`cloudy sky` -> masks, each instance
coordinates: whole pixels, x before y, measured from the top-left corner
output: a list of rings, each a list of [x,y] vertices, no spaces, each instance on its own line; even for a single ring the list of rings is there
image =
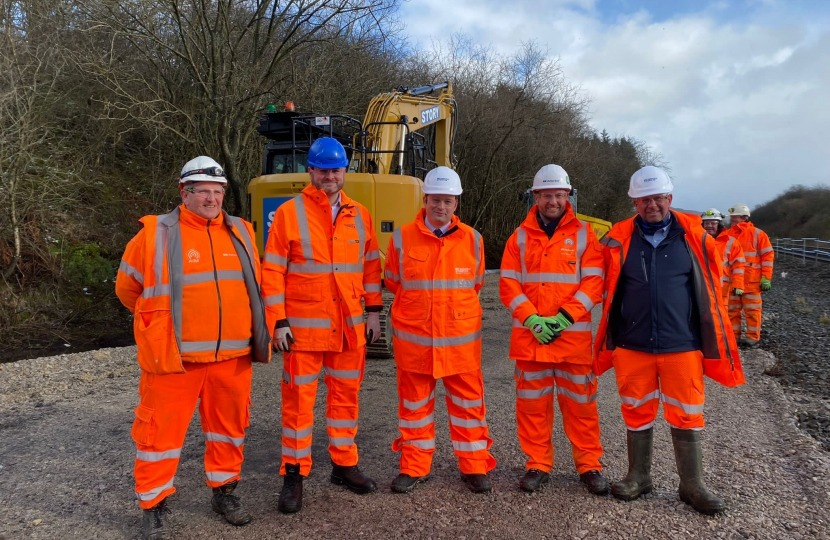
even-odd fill
[[[569,82],[579,86],[590,99],[591,126],[615,136],[631,136],[645,142],[669,164],[675,185],[674,206],[689,209],[726,208],[740,202],[753,208],[776,197],[793,185],[830,185],[830,0],[407,0],[400,11],[411,44],[428,49],[435,40],[460,32],[507,56],[518,50],[524,42],[532,41],[558,59]]]

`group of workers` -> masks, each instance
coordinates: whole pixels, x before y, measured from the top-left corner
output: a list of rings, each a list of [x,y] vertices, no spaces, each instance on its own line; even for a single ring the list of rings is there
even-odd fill
[[[197,405],[205,438],[204,466],[213,510],[233,525],[245,525],[253,519],[233,493],[241,477],[246,428],[249,424],[252,362],[269,362],[273,350],[283,353],[280,512],[295,513],[303,506],[303,482],[312,468],[313,413],[320,370],[327,388],[326,423],[332,482],[361,495],[377,491],[377,484],[358,468],[358,397],[365,370],[366,345],[381,338],[382,284],[395,295],[390,312],[397,377],[399,435],[391,445],[400,455],[399,474],[390,482],[393,493],[407,493],[429,478],[435,446],[435,387],[443,381],[451,441],[463,481],[474,494],[492,491],[489,474],[496,465],[486,415],[482,369],[482,309],[478,294],[485,281],[483,237],[455,215],[463,189],[458,174],[448,167],[433,168],[423,181],[423,207],[414,220],[395,230],[388,244],[384,269],[370,212],[343,191],[349,156],[337,139],[323,137],[312,143],[306,163],[311,183],[297,196],[277,208],[261,260],[250,223],[221,210],[227,178],[218,163],[203,155],[186,163],[179,177],[182,204],[167,215],[142,217],[143,228],[127,245],[115,284],[120,301],[132,312],[141,374],[132,437],[135,443],[135,490],[142,513],[142,537],[156,540],[173,536],[166,514],[187,429]],[[704,375],[729,387],[745,382],[735,337],[741,335],[741,309],[746,313],[746,345],[758,344],[762,291],[769,290],[773,256],[767,236],[749,222],[746,205],[730,209],[732,227],[723,230],[721,213],[713,209],[699,217],[671,210],[673,183],[663,170],[648,165],[632,175],[629,192],[637,215],[618,223],[599,242],[590,226],[577,218],[568,198],[573,186],[561,165],[542,166],[533,180],[534,205],[506,242],[501,267],[500,298],[512,315],[509,356],[515,363],[516,413],[519,443],[527,458],[519,489],[532,493],[551,480],[555,394],[579,479],[590,493],[632,500],[650,491],[653,429],[660,401],[671,432],[680,482],[679,497],[701,513],[722,512],[725,503],[704,486],[700,435],[704,425]],[[614,367],[627,435],[629,469],[624,479],[610,484],[604,476],[596,396],[598,376]],[[592,308],[603,302],[599,331],[592,336]]]

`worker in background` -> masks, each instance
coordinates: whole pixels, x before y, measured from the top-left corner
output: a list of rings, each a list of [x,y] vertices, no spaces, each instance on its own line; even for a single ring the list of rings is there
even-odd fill
[[[745,258],[739,240],[725,233],[726,229],[723,225],[723,215],[716,208],[711,208],[701,215],[702,225],[707,232],[716,239],[719,250],[722,256],[723,266],[723,272],[721,292],[724,304],[728,306],[731,301],[739,304],[743,291]]]
[[[671,210],[673,184],[664,170],[648,165],[631,175],[629,194],[638,215],[617,223],[602,240],[606,281],[602,317],[596,337],[594,367],[597,376],[614,367],[624,423],[627,428],[628,472],[624,479],[613,484],[611,490],[614,497],[628,501],[652,491],[651,467],[653,434],[659,403],[663,402],[663,416],[670,426],[680,484],[679,498],[700,513],[715,514],[725,509],[723,500],[708,490],[703,481],[701,434],[704,427],[704,374],[725,386],[738,386],[745,381],[734,337],[728,325],[727,312],[720,295],[722,259],[715,242],[701,226],[698,217]]]
[[[205,443],[204,465],[207,485],[213,489],[212,508],[233,525],[246,525],[252,518],[233,493],[240,479],[252,381],[252,361],[269,362],[271,347],[260,290],[260,261],[251,224],[221,210],[227,179],[217,161],[201,155],[185,164],[178,179],[182,205],[166,215],[142,217],[143,227],[127,246],[116,277],[116,295],[133,314],[138,362],[140,366],[139,398],[131,433],[137,448],[134,467],[136,496],[143,511],[142,536],[146,539],[170,538],[173,534],[167,519],[167,498],[175,492],[174,479],[188,427],[198,402]]]
[[[602,299],[603,279],[600,247],[591,226],[577,219],[568,198],[572,189],[568,174],[560,165],[550,164],[541,168],[534,177],[532,188],[535,203],[520,226],[515,230],[506,243],[501,266],[500,291],[501,302],[511,311],[513,319],[509,355],[515,361],[516,409],[519,442],[527,458],[520,488],[532,493],[549,481],[554,458],[553,437],[554,410],[553,399],[555,393],[562,414],[564,430],[571,443],[574,462],[581,481],[592,494],[602,495],[608,493],[608,483],[602,474],[600,430],[596,401],[597,381],[592,369],[592,340],[591,309]]]
[[[484,282],[485,259],[482,237],[477,231],[462,223],[455,214],[462,190],[459,174],[447,167],[439,166],[428,172],[423,183],[423,208],[412,222],[394,231],[386,253],[385,284],[395,296],[391,311],[395,357],[397,372],[399,435],[391,449],[400,452],[400,473],[390,485],[394,493],[407,493],[429,477],[435,445],[434,411],[436,381],[442,379],[450,424],[450,437],[463,479],[473,493],[491,492],[491,484],[487,475],[497,463],[489,451],[492,441],[486,420],[481,355],[482,310],[478,294]]]
[[[269,327],[273,329],[273,348],[283,353],[281,473],[284,477],[278,508],[282,513],[294,513],[302,508],[303,479],[309,475],[312,464],[313,412],[321,367],[325,372],[324,381],[328,389],[326,415],[329,454],[333,465],[330,481],[361,495],[376,491],[376,484],[358,468],[358,449],[355,442],[358,426],[358,397],[365,366],[366,343],[376,341],[380,335],[379,313],[382,309],[379,250],[371,217],[366,208],[346,195],[343,189],[348,158],[344,147],[334,138],[324,137],[316,140],[309,149],[307,164],[310,182],[300,194],[277,209],[269,232],[263,263],[263,291]],[[364,323],[364,306],[368,316]]]
[[[726,233],[740,241],[746,262],[745,269],[743,295],[730,299],[729,315],[731,320],[733,331],[738,339],[740,345],[749,348],[759,347],[761,336],[762,312],[762,292],[770,291],[773,272],[774,250],[767,234],[749,221],[750,213],[749,208],[743,204],[738,204],[729,209],[730,217],[730,226]],[[745,337],[741,337],[742,331],[742,312],[745,318],[746,328]]]

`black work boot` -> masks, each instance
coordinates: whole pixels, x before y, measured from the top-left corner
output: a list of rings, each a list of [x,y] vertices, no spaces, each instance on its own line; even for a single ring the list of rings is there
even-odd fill
[[[474,493],[488,493],[492,490],[492,486],[488,477],[486,474],[462,474],[463,479],[470,491]]]
[[[295,513],[302,509],[303,495],[303,476],[300,475],[300,464],[286,464],[285,468],[286,472],[279,498],[278,510],[282,513]]]
[[[367,494],[377,490],[377,486],[373,479],[368,477],[359,469],[357,465],[349,466],[343,466],[332,464],[333,466],[330,481],[335,484],[344,486],[351,491],[358,494]]]
[[[522,490],[526,492],[534,492],[541,488],[542,484],[547,484],[550,480],[550,474],[537,469],[528,469],[521,479],[519,485]]]
[[[616,498],[627,501],[633,500],[644,494],[650,493],[653,488],[650,472],[652,459],[653,428],[640,431],[627,430],[627,446],[629,467],[627,475],[621,481],[613,483],[611,487],[612,495]]]
[[[702,451],[700,439],[700,431],[671,428],[671,432],[674,448],[678,473],[680,477],[679,496],[683,502],[690,505],[698,512],[709,515],[717,514],[725,509],[725,505],[722,499],[709,491],[705,486],[702,479],[703,468],[702,461]]]
[[[245,525],[252,521],[252,516],[242,507],[238,497],[232,494],[239,481],[235,481],[213,489],[213,496],[211,501],[211,505],[214,512],[222,514],[227,522],[234,525],[239,526]]]
[[[429,479],[429,475],[418,477],[411,476],[401,472],[393,481],[391,485],[391,491],[395,493],[410,493],[419,483],[423,483]]]
[[[586,487],[590,493],[597,495],[606,495],[609,490],[609,485],[607,480],[598,470],[591,470],[579,475],[580,482],[586,485]]]
[[[166,540],[172,538],[172,531],[170,526],[164,515],[172,513],[166,504],[167,500],[166,498],[151,508],[143,511],[141,530],[143,540]]]

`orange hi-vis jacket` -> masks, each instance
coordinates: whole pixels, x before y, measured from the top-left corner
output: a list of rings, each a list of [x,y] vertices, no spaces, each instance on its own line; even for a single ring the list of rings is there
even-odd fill
[[[715,241],[701,226],[699,218],[679,212],[672,211],[673,216],[685,231],[684,240],[691,255],[695,301],[699,311],[701,347],[704,374],[719,383],[732,387],[743,384],[745,379],[735,338],[730,325],[726,307],[720,299],[720,286],[722,274],[722,258]],[[603,301],[603,312],[596,338],[594,350],[594,373],[599,376],[612,367],[612,349],[607,341],[609,317],[624,261],[627,255],[632,236],[637,233],[633,217],[615,224],[602,240],[605,272],[605,289]]]
[[[733,289],[744,289],[744,280],[745,266],[746,262],[740,242],[734,237],[729,235],[724,230],[716,238],[718,247],[723,257],[723,268],[722,289],[727,297]]]
[[[771,280],[773,275],[774,251],[769,238],[766,233],[749,222],[742,222],[732,226],[726,231],[728,235],[737,238],[740,242],[746,262],[744,277],[744,283],[747,289],[753,289],[757,291],[761,277]]]
[[[522,224],[513,232],[506,244],[501,265],[500,290],[501,302],[512,312],[513,318],[509,354],[511,359],[556,363],[590,364],[592,334],[591,311],[595,304],[601,301],[603,288],[603,274],[601,248],[591,227],[576,218],[569,202],[565,212],[550,240],[538,224],[536,204],[531,208]],[[530,315],[552,316],[557,314],[562,308],[574,321],[552,345],[541,345],[523,323]]]
[[[340,192],[340,211],[332,223],[332,208],[325,193],[309,183],[300,194],[278,208],[269,233],[263,261],[263,291],[269,328],[273,330],[278,321],[287,319],[294,338],[293,351],[344,351],[344,338],[349,351],[366,345],[363,301],[367,311],[382,310],[380,256],[371,216],[364,206]]]
[[[134,331],[138,352],[138,362],[143,370],[154,374],[185,373],[182,362],[217,362],[251,354],[253,361],[266,362],[270,360],[271,348],[260,288],[260,263],[251,224],[223,211],[216,219],[206,220],[181,205],[170,214],[146,216],[140,220],[144,227],[127,245],[117,274],[116,293],[120,300],[134,315]]]
[[[481,345],[482,311],[478,293],[484,283],[485,264],[483,243],[480,233],[460,222],[454,215],[447,233],[439,239],[424,223],[425,212],[422,208],[414,221],[396,230],[389,242],[384,277],[386,286],[395,296],[391,310],[395,359],[400,370],[430,375],[436,378],[478,370],[481,366]]]

